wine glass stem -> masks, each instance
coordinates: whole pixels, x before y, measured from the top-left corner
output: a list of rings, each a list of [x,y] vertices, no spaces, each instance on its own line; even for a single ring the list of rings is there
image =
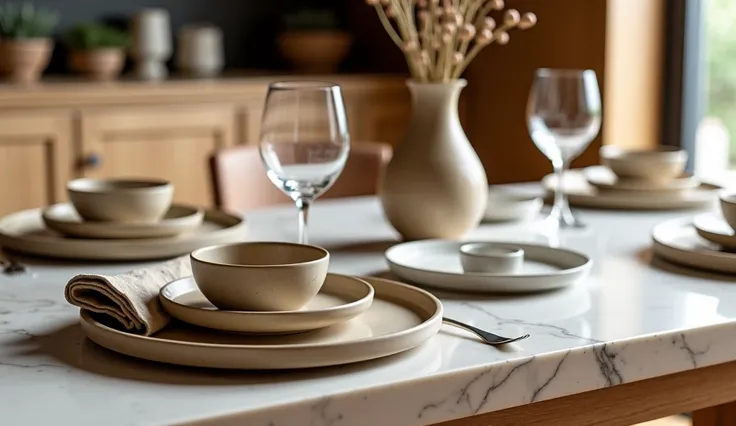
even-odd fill
[[[298,231],[298,242],[301,244],[308,244],[308,218],[309,208],[311,204],[312,200],[306,197],[301,197],[296,199],[296,205],[298,209],[299,222]]]
[[[570,208],[568,200],[563,188],[563,179],[565,174],[569,168],[570,162],[569,160],[557,160],[552,162],[557,183],[555,188],[553,208],[552,207],[551,216],[557,220],[562,226],[574,226],[577,222]]]

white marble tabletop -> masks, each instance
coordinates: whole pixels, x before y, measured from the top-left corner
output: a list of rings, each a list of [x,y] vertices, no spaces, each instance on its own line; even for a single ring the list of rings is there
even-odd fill
[[[484,346],[465,332],[445,327],[433,340],[404,354],[356,365],[296,372],[257,373],[183,368],[126,358],[99,347],[85,339],[78,324],[78,311],[64,302],[62,289],[68,278],[79,272],[109,272],[129,270],[132,264],[102,265],[56,263],[29,259],[32,274],[0,278],[0,424],[156,425],[198,420],[202,424],[246,424],[250,426],[327,425],[424,425],[735,360],[736,344],[730,337],[736,333],[736,286],[734,279],[694,272],[653,261],[649,249],[651,228],[662,220],[694,213],[580,212],[589,228],[564,232],[558,244],[590,254],[595,261],[589,278],[565,290],[522,296],[477,296],[441,294],[446,315],[506,335],[530,332],[531,338],[505,348]],[[383,218],[376,198],[358,198],[316,203],[310,214],[312,242],[332,250],[331,271],[344,273],[365,274],[387,271],[382,252],[397,239]],[[292,240],[296,234],[296,212],[292,205],[249,214],[251,239]],[[471,237],[545,242],[533,224],[481,226]]]

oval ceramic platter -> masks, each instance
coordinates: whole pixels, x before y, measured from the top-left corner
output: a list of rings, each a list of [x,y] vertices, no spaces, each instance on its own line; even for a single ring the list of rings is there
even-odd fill
[[[374,295],[374,289],[363,280],[348,276],[333,274],[328,274],[320,291],[306,306],[296,311],[237,311],[219,310],[206,299],[199,289],[193,277],[187,277],[172,282],[164,286],[159,293],[159,299],[165,311],[175,318],[188,323],[217,330],[253,334],[283,334],[296,333],[318,329],[349,320],[370,308]]]
[[[442,304],[436,297],[418,288],[388,280],[360,276],[375,289],[374,299],[369,309],[353,319],[321,329],[305,333],[275,336],[257,336],[219,332],[175,322],[150,337],[123,332],[102,323],[85,310],[81,312],[81,327],[92,341],[108,349],[126,355],[158,362],[190,366],[229,369],[252,369],[259,370],[309,368],[345,364],[385,357],[414,348],[436,335],[442,324]]]
[[[46,228],[43,222],[41,209],[32,209],[15,213],[0,219],[0,245],[4,248],[29,254],[57,258],[93,260],[148,260],[172,257],[188,253],[195,249],[206,246],[243,240],[247,228],[245,219],[225,212],[212,210],[205,212],[204,218],[200,226],[190,232],[173,237],[138,239],[86,239],[66,237]]]
[[[720,187],[708,184],[701,184],[696,188],[680,191],[667,191],[659,193],[652,193],[647,191],[599,190],[588,183],[581,170],[571,170],[565,174],[563,185],[566,194],[571,205],[582,207],[608,209],[650,210],[661,210],[705,208],[715,205]],[[553,174],[543,177],[542,183],[545,190],[551,193],[556,187],[556,178]]]
[[[653,253],[671,262],[696,268],[731,274],[736,273],[736,253],[731,253],[720,250],[720,246],[700,237],[691,218],[680,218],[667,221],[655,226],[652,232],[653,246]]]
[[[510,242],[493,242],[500,244],[513,246],[524,249],[524,263],[521,272],[510,274],[464,273],[461,266],[459,255],[460,246],[469,243],[444,240],[426,240],[399,244],[390,248],[384,253],[391,271],[403,279],[422,285],[454,291],[495,292],[532,292],[549,290],[567,286],[585,277],[589,271],[592,263],[591,259],[580,253],[562,249],[539,245]]]
[[[162,219],[156,223],[127,223],[83,221],[72,205],[67,203],[59,203],[42,210],[42,217],[45,225],[49,228],[62,234],[73,237],[101,239],[126,239],[170,237],[194,230],[201,225],[204,215],[203,209],[181,205],[173,205]]]

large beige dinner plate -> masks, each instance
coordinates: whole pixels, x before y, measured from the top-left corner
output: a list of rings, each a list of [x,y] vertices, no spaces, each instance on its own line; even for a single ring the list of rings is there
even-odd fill
[[[510,242],[499,242],[500,244],[514,246],[524,250],[524,261],[521,271],[517,273],[464,273],[459,259],[460,246],[467,243],[437,239],[402,243],[389,248],[384,254],[392,272],[404,279],[421,285],[454,291],[495,292],[531,292],[544,291],[568,286],[584,278],[589,271],[592,263],[591,259],[583,254],[563,249],[539,245]]]
[[[51,229],[67,236],[75,237],[101,239],[128,239],[172,237],[195,229],[201,225],[204,215],[203,209],[182,205],[172,205],[166,214],[158,223],[131,223],[86,221],[82,220],[72,205],[67,203],[59,203],[42,210],[42,217],[45,224]]]
[[[696,188],[689,190],[659,193],[654,194],[642,191],[600,191],[588,183],[581,170],[569,170],[563,180],[563,188],[568,197],[569,202],[572,206],[606,209],[654,210],[668,210],[705,208],[713,206],[717,200],[720,187],[708,184],[701,184]],[[550,193],[557,187],[556,178],[553,174],[543,177],[542,183],[544,188]]]
[[[314,330],[342,322],[355,317],[370,308],[374,295],[374,290],[368,283],[355,277],[333,274],[328,274],[318,294],[300,310],[294,311],[237,311],[219,310],[207,300],[198,288],[193,277],[187,277],[172,282],[164,286],[159,293],[159,299],[165,311],[175,318],[188,323],[217,330],[253,334],[281,334],[296,333]]]
[[[604,190],[641,191],[651,194],[651,193],[674,192],[697,188],[700,184],[696,178],[690,174],[685,174],[675,179],[662,181],[654,180],[630,178],[621,178],[616,176],[614,172],[607,167],[603,166],[592,166],[583,169],[583,173],[588,183],[597,188]]]
[[[205,212],[204,220],[199,227],[185,234],[173,237],[122,240],[118,239],[85,239],[65,237],[47,229],[43,223],[41,209],[32,209],[15,213],[0,219],[0,245],[7,249],[34,255],[70,259],[99,260],[145,260],[166,258],[181,255],[206,246],[243,240],[247,228],[245,219],[225,212],[213,210]]]
[[[714,213],[707,213],[696,216],[693,220],[693,225],[700,236],[705,239],[717,244],[730,251],[736,251],[736,233],[725,220],[722,216]]]
[[[700,237],[694,227],[692,218],[681,218],[666,221],[656,226],[652,231],[653,247],[653,252],[657,255],[672,262],[696,268],[725,273],[736,273],[736,253],[720,251],[718,246]]]
[[[389,280],[360,276],[374,288],[375,296],[371,307],[361,315],[345,322],[310,332],[277,336],[257,336],[219,332],[175,322],[149,337],[123,332],[99,322],[100,317],[81,311],[81,328],[92,341],[110,350],[134,357],[166,363],[199,367],[260,370],[306,368],[337,365],[369,360],[396,354],[418,346],[437,334],[442,324],[442,304],[436,297],[420,289]]]

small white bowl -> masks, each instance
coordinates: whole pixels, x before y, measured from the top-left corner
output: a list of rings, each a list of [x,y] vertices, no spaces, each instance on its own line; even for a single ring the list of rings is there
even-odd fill
[[[544,204],[542,197],[527,196],[496,189],[490,189],[489,191],[487,204],[483,218],[484,221],[493,222],[518,221],[526,221],[531,220],[538,216]]]
[[[172,201],[174,189],[171,183],[161,180],[105,179],[95,179],[86,178],[73,180],[67,183],[67,191],[69,198],[75,209],[84,220],[133,223],[154,223],[160,220],[168,211]]]
[[[732,228],[736,231],[736,192],[729,192],[723,191],[719,197],[722,214],[725,220],[729,225]]]
[[[600,155],[602,163],[610,168],[617,176],[627,178],[637,178],[658,181],[671,180],[679,177],[684,173],[688,157],[687,152],[679,148],[670,146],[660,146],[651,150],[626,150],[613,146],[605,146],[600,149]]]
[[[318,293],[326,277],[330,254],[323,248],[307,245],[276,242],[249,242],[207,247],[193,251],[190,256],[193,275],[196,283],[202,293],[212,304],[221,309],[239,311],[292,311],[300,309]]]
[[[466,273],[486,273],[509,274],[517,273],[523,267],[524,253],[524,249],[503,244],[489,243],[469,243],[460,246],[460,258],[463,269]]]

